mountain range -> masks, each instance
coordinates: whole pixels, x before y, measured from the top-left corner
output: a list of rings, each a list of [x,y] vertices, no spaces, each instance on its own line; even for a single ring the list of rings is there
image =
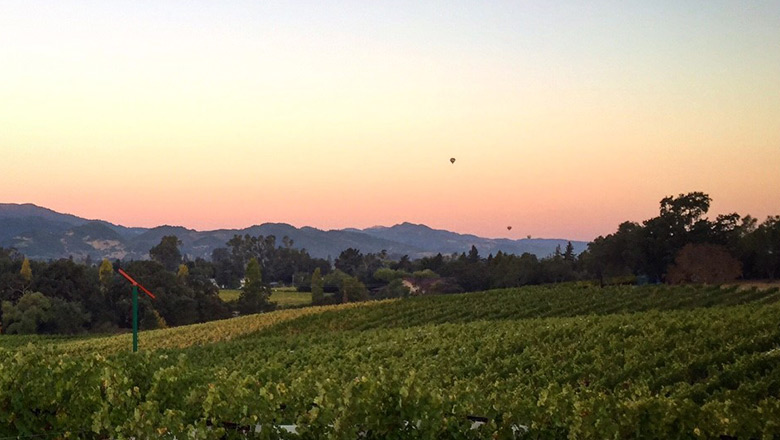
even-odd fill
[[[176,235],[182,242],[181,251],[191,259],[199,257],[209,259],[214,248],[226,247],[226,242],[235,235],[267,236],[274,235],[280,245],[285,235],[293,241],[293,247],[306,249],[313,257],[336,258],[343,249],[355,248],[364,253],[376,253],[385,250],[390,256],[399,257],[406,254],[413,259],[440,253],[445,254],[468,252],[473,244],[483,257],[500,251],[513,254],[532,253],[539,257],[550,256],[558,245],[565,249],[568,240],[527,238],[518,240],[486,238],[431,228],[423,224],[403,223],[389,227],[379,226],[363,229],[350,228],[337,230],[323,230],[311,227],[298,228],[284,223],[266,223],[242,229],[223,229],[208,231],[199,231],[178,226],[165,225],[151,228],[126,227],[101,220],[92,220],[58,212],[31,204],[0,204],[0,247],[14,247],[29,258],[43,260],[73,257],[77,260],[83,260],[88,256],[95,260],[104,258],[115,259],[147,259],[149,249],[158,244],[163,236]],[[571,241],[577,254],[585,250],[587,242]]]

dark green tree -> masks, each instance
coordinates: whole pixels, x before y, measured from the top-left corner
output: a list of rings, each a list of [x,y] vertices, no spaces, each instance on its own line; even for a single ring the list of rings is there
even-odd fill
[[[619,225],[617,232],[610,234],[605,237],[598,237],[588,244],[588,251],[581,256],[582,264],[588,272],[597,278],[602,286],[605,278],[618,277],[640,273],[645,265],[643,250],[645,246],[643,242],[646,238],[644,229],[641,225],[631,222],[625,222]]]
[[[357,276],[360,272],[363,265],[363,255],[358,249],[352,248],[348,248],[340,253],[334,264],[335,268],[351,276]]]
[[[323,278],[319,267],[314,270],[311,278],[311,282],[312,304],[322,304],[324,301],[324,285]]]
[[[83,312],[79,304],[62,300],[58,298],[48,298],[40,292],[26,292],[15,305],[8,301],[3,302],[2,306],[3,312],[3,327],[8,334],[25,334],[44,333],[48,334],[63,333],[69,334],[83,332],[90,316]]]
[[[440,273],[442,268],[445,264],[443,255],[439,252],[436,256],[432,257],[424,257],[419,260],[419,265],[421,269],[429,269],[435,272]],[[411,270],[410,268],[405,270]]]
[[[397,262],[391,263],[390,268],[396,270],[404,271],[409,272],[413,271],[413,266],[408,255],[403,255]]]
[[[253,257],[249,261],[246,268],[244,285],[237,302],[237,307],[242,314],[250,314],[265,311],[272,309],[272,305],[269,301],[270,295],[270,288],[263,283],[262,272],[260,265],[257,259]]]
[[[2,326],[6,334],[33,334],[38,333],[42,326],[46,323],[51,320],[51,302],[46,296],[39,292],[28,292],[21,297],[17,304],[7,301],[2,302],[3,321]]]
[[[470,250],[466,259],[468,263],[475,264],[479,262],[480,258],[479,253],[477,249],[474,245],[472,245]]]
[[[340,290],[342,304],[343,303],[361,301],[366,300],[368,296],[368,292],[365,285],[355,277],[348,276],[343,278],[341,283]]]
[[[174,272],[182,261],[182,256],[179,247],[183,243],[174,235],[162,237],[161,242],[157,245],[150,249],[149,254],[151,259],[160,263],[167,270]]]
[[[753,233],[753,245],[755,252],[756,264],[756,269],[766,277],[773,281],[780,273],[780,216],[770,216],[762,223],[757,228]]]
[[[97,270],[88,268],[69,259],[60,259],[44,265],[38,270],[32,284],[32,290],[40,292],[50,298],[58,298],[68,301],[75,301],[89,306],[94,300],[101,297]]]
[[[155,294],[157,300],[152,300],[145,295],[139,295],[139,306],[141,315],[144,316],[146,308],[153,308],[159,313],[168,325],[173,326],[187,325],[203,321],[199,312],[198,298],[192,288],[179,282],[174,272],[165,269],[160,263],[154,261],[134,261],[122,267],[139,282]],[[125,280],[118,276],[112,286],[108,296],[115,303],[118,324],[122,327],[127,328],[131,326],[131,288]]]
[[[238,288],[243,277],[244,273],[244,264],[232,255],[229,249],[225,248],[216,248],[212,253],[212,262],[214,270],[214,277],[218,285],[228,288]]]
[[[674,263],[674,259],[678,252],[688,243],[700,243],[707,242],[710,238],[711,227],[709,221],[702,217],[709,209],[711,198],[706,194],[699,192],[692,192],[674,197],[670,196],[662,199],[660,203],[660,215],[644,222],[642,246],[643,256],[643,265],[642,272],[655,281],[661,281],[664,277],[667,269]]]
[[[685,194],[681,194],[676,197],[668,196],[662,199],[660,203],[660,217],[668,218],[674,228],[681,228],[690,231],[694,229],[695,225],[701,221],[703,216],[708,212],[711,202],[711,198],[706,194],[702,192],[692,192]]]
[[[563,256],[563,258],[566,262],[574,264],[576,257],[574,253],[574,249],[572,244],[571,241],[568,241]]]

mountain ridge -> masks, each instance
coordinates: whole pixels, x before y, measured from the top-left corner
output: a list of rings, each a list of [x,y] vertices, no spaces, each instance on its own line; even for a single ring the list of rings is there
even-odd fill
[[[128,227],[97,219],[87,219],[71,214],[65,214],[29,203],[22,204],[0,203],[0,247],[15,247],[29,258],[42,260],[72,257],[79,260],[89,257],[94,260],[103,258],[118,259],[146,259],[151,248],[165,235],[176,235],[182,242],[182,253],[189,258],[209,258],[214,248],[223,247],[235,235],[274,235],[279,245],[285,235],[293,241],[293,247],[305,249],[314,257],[336,258],[343,249],[355,248],[364,253],[386,251],[389,256],[419,258],[425,256],[466,252],[474,245],[483,256],[500,251],[505,253],[520,254],[527,252],[543,257],[552,254],[557,246],[565,247],[567,242],[571,241],[577,254],[586,248],[587,242],[562,239],[525,239],[515,240],[504,238],[494,239],[433,228],[423,224],[404,222],[391,226],[373,226],[365,229],[351,228],[324,230],[309,226],[297,227],[281,222],[256,224],[242,229],[221,229],[202,231],[174,225],[162,225],[150,228]]]

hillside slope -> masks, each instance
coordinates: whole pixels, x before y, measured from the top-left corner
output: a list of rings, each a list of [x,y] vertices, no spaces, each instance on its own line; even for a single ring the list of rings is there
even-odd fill
[[[0,204],[0,246],[17,248],[29,258],[45,260],[72,257],[79,261],[89,256],[94,260],[105,259],[148,259],[148,251],[166,235],[176,235],[182,242],[181,251],[191,259],[202,258],[209,259],[214,249],[225,246],[234,235],[275,236],[279,244],[285,236],[293,240],[295,248],[304,248],[314,257],[335,259],[346,248],[355,248],[364,253],[377,253],[385,251],[392,257],[407,255],[413,258],[431,255],[467,252],[474,244],[483,256],[500,251],[518,254],[528,252],[543,257],[552,254],[557,246],[565,248],[567,240],[528,239],[516,240],[483,238],[406,223],[388,227],[369,228],[364,230],[350,228],[339,230],[322,230],[310,227],[297,228],[286,223],[266,223],[241,229],[222,229],[211,231],[199,231],[178,226],[163,225],[152,228],[130,228],[100,220],[90,220],[67,214],[63,214],[31,204]],[[576,253],[585,249],[587,243],[572,241]]]
[[[0,405],[11,424],[0,428],[0,433],[14,435],[36,432],[45,427],[54,433],[87,428],[99,434],[148,436],[201,434],[211,439],[240,434],[242,427],[262,426],[269,438],[289,438],[279,426],[295,424],[302,438],[355,438],[360,431],[368,438],[515,438],[524,434],[530,438],[659,438],[736,436],[742,438],[780,435],[780,426],[767,421],[780,420],[780,292],[692,287],[625,287],[604,289],[552,286],[284,311],[175,329],[141,333],[141,345],[145,352],[134,355],[120,350],[130,345],[128,335],[92,339],[0,338],[0,387],[4,390],[24,390],[23,394],[0,393]],[[485,424],[474,430],[473,415],[484,417]],[[47,399],[59,393],[69,399]],[[84,420],[64,414],[84,414]]]

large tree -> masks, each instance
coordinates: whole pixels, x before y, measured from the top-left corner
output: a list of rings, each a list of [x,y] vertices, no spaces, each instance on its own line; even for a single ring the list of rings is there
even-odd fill
[[[355,277],[347,276],[341,279],[340,293],[342,299],[342,303],[362,301],[368,298],[368,292],[365,285]]]
[[[312,304],[319,304],[323,303],[324,299],[324,283],[320,268],[318,266],[314,271],[311,278],[311,282]]]
[[[272,309],[272,305],[269,301],[270,295],[270,288],[263,282],[260,264],[256,258],[251,258],[248,263],[245,272],[246,274],[243,286],[237,302],[237,307],[242,314],[248,314],[261,312]]]
[[[757,228],[753,233],[753,239],[752,241],[755,254],[757,271],[767,277],[773,280],[780,274],[780,216],[770,216],[761,224]]]
[[[166,270],[172,271],[176,271],[182,260],[182,256],[179,247],[182,243],[175,235],[171,235],[162,237],[161,242],[148,251],[151,259],[158,262],[164,266]]]
[[[682,248],[675,258],[675,264],[670,267],[667,274],[667,282],[674,284],[685,283],[695,283],[718,284],[734,280],[742,275],[741,263],[733,257],[724,246],[711,244],[697,244],[689,243]]]
[[[348,248],[340,253],[334,264],[335,268],[349,275],[354,276],[358,275],[363,265],[363,255],[358,249],[352,248]]]
[[[83,312],[81,307],[78,303],[64,301],[58,298],[48,298],[40,292],[26,292],[15,305],[7,300],[2,303],[3,315],[3,327],[8,334],[58,333],[78,333],[84,331],[85,326],[89,321],[89,314]]]
[[[243,275],[244,269],[243,265],[235,258],[231,254],[230,250],[226,248],[216,248],[212,253],[212,262],[214,270],[214,278],[218,285],[227,288],[238,288]]]

